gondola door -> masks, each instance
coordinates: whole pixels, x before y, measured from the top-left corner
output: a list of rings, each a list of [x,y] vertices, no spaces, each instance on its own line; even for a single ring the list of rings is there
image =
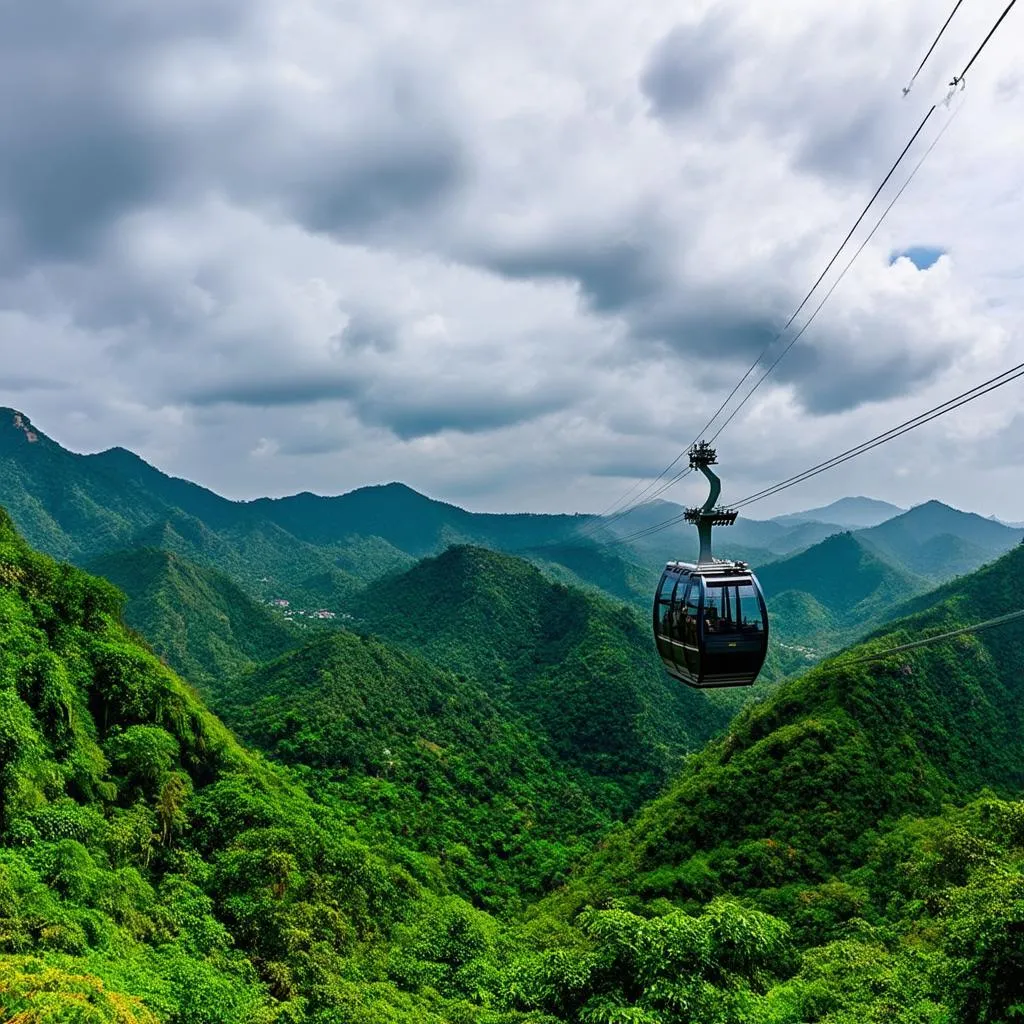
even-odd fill
[[[691,576],[685,594],[676,601],[679,611],[681,629],[678,636],[680,647],[677,647],[677,662],[681,653],[682,661],[690,682],[696,683],[700,681],[701,666],[700,649],[700,631],[702,588],[702,579],[698,576]],[[681,595],[684,588],[682,582],[678,591]]]

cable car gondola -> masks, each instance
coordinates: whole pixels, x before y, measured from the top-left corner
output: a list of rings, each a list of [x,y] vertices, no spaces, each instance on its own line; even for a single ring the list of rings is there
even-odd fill
[[[711,527],[733,524],[737,515],[736,511],[714,507],[720,492],[720,481],[708,467],[716,462],[716,451],[703,441],[690,451],[690,467],[698,469],[708,478],[712,490],[704,507],[687,509],[684,517],[697,526],[701,546],[696,564],[676,561],[667,562],[655,596],[653,616],[655,643],[667,671],[678,680],[694,688],[746,686],[754,683],[767,655],[769,623],[762,588],[745,562],[716,560],[711,554]]]

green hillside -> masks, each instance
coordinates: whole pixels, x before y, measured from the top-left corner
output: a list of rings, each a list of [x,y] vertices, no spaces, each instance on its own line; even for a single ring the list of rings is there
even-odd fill
[[[497,984],[496,924],[438,887],[431,863],[412,855],[381,855],[363,843],[340,811],[311,799],[289,776],[246,751],[175,675],[135,642],[117,621],[119,596],[111,585],[31,552],[0,515],[0,1019],[21,1022],[77,1021],[104,1024],[249,1024],[253,1022],[398,1022],[495,1021],[482,1007]]]
[[[371,827],[378,843],[400,835],[404,843],[438,858],[450,883],[472,899],[508,914],[525,899],[565,880],[569,866],[582,856],[610,822],[608,810],[598,807],[605,790],[586,774],[562,766],[523,720],[470,679],[436,668],[417,656],[398,652],[371,638],[335,631],[298,651],[218,688],[217,706],[242,736],[285,763],[306,765],[319,771],[319,785],[331,788],[353,819]]]
[[[1012,799],[1024,790],[1024,625],[1013,625],[870,663],[833,660],[778,688],[763,704],[744,710],[723,739],[712,741],[661,796],[603,845],[582,874],[532,915],[537,953],[523,964],[523,1003],[569,1020],[718,1021],[851,1024],[855,1021],[1007,1022],[1019,1019],[1024,997],[1024,802],[997,798],[986,786]],[[920,609],[851,653],[880,649],[971,621],[1024,607],[1024,548],[917,603]],[[725,981],[738,963],[758,973],[753,986]],[[723,930],[733,938],[723,951]]]
[[[548,581],[535,567],[519,559],[472,547],[454,547],[437,557],[424,560],[407,573],[372,584],[350,606],[358,626],[478,681],[496,698],[506,702],[531,721],[566,764],[613,782],[624,810],[664,780],[683,755],[723,728],[729,714],[704,696],[669,681],[653,649],[646,621],[627,607]]]
[[[598,588],[609,586],[616,597],[640,603],[653,568],[582,538],[579,532],[590,516],[474,513],[426,497],[399,483],[363,488],[334,498],[304,494],[245,502],[231,501],[193,483],[166,475],[123,447],[85,456],[63,449],[18,411],[0,408],[0,500],[29,541],[49,554],[83,564],[110,552],[146,547],[172,551],[197,563],[229,574],[254,597],[337,603],[360,584],[407,568],[421,557],[467,542],[522,554],[537,561],[553,578]]]
[[[1012,1024],[1024,1004],[1024,748],[1024,627],[1019,623],[866,664],[838,658],[780,686],[689,759],[663,792],[625,823],[606,828],[606,809],[652,785],[699,728],[712,732],[707,700],[646,673],[647,630],[630,609],[554,584],[521,560],[462,546],[366,589],[362,609],[406,647],[428,649],[449,668],[337,631],[221,686],[221,699],[236,725],[287,765],[274,766],[243,747],[188,687],[119,624],[120,595],[109,584],[30,551],[0,514],[0,1018],[23,1024],[76,1021],[92,1024],[809,1024]],[[873,650],[1024,606],[1024,546],[990,566],[911,603],[911,613],[855,650]],[[563,887],[513,915],[532,894],[560,877],[592,834],[597,847]],[[841,589],[821,593],[838,608],[857,607],[865,598]],[[825,601],[801,603],[806,615],[826,615]],[[503,922],[460,896],[502,910]]]
[[[275,657],[298,645],[302,638],[298,630],[249,598],[228,576],[197,565],[177,554],[152,548],[139,548],[107,555],[89,562],[88,570],[109,580],[126,593],[125,622],[138,631],[175,671],[196,684],[227,677]]]
[[[871,548],[936,583],[973,570],[1004,553],[1021,541],[1022,532],[976,514],[963,512],[936,501],[930,501],[870,529],[858,532],[858,537]]]
[[[866,630],[890,617],[893,609],[910,597],[928,590],[930,583],[889,561],[862,542],[859,535],[847,532],[835,535],[801,553],[759,568],[758,577],[764,589],[772,625],[771,645],[784,672],[791,673],[807,667],[828,653],[850,642]]]

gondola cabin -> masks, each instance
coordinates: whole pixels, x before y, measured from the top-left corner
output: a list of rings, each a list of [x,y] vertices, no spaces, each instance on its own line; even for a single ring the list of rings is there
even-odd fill
[[[769,624],[764,597],[756,578],[743,563],[715,562],[703,564],[668,562],[656,593],[653,614],[654,633],[658,652],[668,672],[682,683],[697,688],[745,686],[755,681],[767,654]]]

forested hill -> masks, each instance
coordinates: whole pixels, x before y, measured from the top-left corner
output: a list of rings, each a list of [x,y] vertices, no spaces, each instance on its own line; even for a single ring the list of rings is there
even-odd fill
[[[138,548],[103,556],[88,563],[88,570],[111,581],[129,596],[124,618],[129,625],[140,632],[176,671],[195,684],[225,678],[272,659],[302,643],[302,632],[250,598],[229,576],[195,564],[180,555],[155,548]]]
[[[636,809],[635,796],[560,760],[534,726],[474,680],[436,667],[422,658],[396,650],[372,638],[335,630],[278,660],[218,687],[217,706],[242,736],[285,763],[313,768],[318,785],[338,797],[345,812],[385,847],[398,835],[403,843],[439,859],[441,873],[456,890],[505,917],[567,877],[568,871],[596,842],[615,816]]]
[[[366,487],[333,498],[304,493],[282,498],[232,502],[194,483],[171,477],[121,447],[86,456],[62,448],[18,411],[0,408],[0,499],[25,537],[44,552],[82,564],[117,551],[143,547],[170,550],[201,565],[228,573],[254,597],[336,602],[353,588],[457,543],[472,543],[524,554],[567,582],[601,588],[609,583],[617,597],[646,600],[651,570],[637,567],[624,552],[604,550],[578,533],[592,516],[475,513],[427,497],[400,483]]]
[[[867,642],[779,687],[766,702],[741,712],[723,738],[711,742],[671,787],[639,815],[617,854],[606,854],[593,875],[634,889],[674,891],[676,865],[682,889],[696,855],[712,877],[716,860],[742,862],[773,848],[792,852],[778,865],[779,879],[825,878],[863,854],[862,838],[871,830],[906,813],[935,813],[947,799],[961,799],[987,785],[1008,794],[1024,790],[1024,624],[1017,623],[873,662],[846,664],[851,657],[1024,608],[1024,545],[997,562],[920,601],[916,613],[888,625]]]
[[[571,785],[586,765],[618,784],[597,749],[572,766],[540,727],[543,691],[556,713],[585,721],[588,685],[612,683],[588,712],[614,730],[613,703],[665,715],[666,704],[622,685],[636,653],[613,630],[616,615],[645,632],[629,612],[545,582],[528,565],[469,548],[448,552],[450,590],[425,588],[441,557],[391,582],[425,597],[424,626],[406,612],[404,644],[428,647],[432,604],[482,631],[490,609],[529,634],[526,644],[492,631],[499,667],[521,670],[526,683],[494,673],[478,644],[460,654],[450,633],[434,650],[466,665],[465,678],[374,641],[339,632],[243,677],[227,697],[240,726],[290,767],[275,767],[241,746],[190,690],[119,624],[119,595],[110,585],[30,551],[0,514],[0,1019],[37,1024],[78,1020],[99,1024],[587,1024],[625,1021],[643,1024],[883,1024],[1011,1024],[1023,1002],[1024,802],[1014,801],[1024,783],[1024,630],[1018,624],[865,664],[830,662],[781,687],[690,760],[663,795],[603,838],[582,872],[517,919],[499,921],[452,891],[492,904],[566,860],[554,846],[562,818],[566,834],[585,839],[597,803]],[[947,587],[865,646],[870,650],[1024,606],[1024,547]],[[571,641],[564,649],[530,613],[559,618]],[[542,653],[583,668],[574,690]],[[644,717],[626,714],[626,735]],[[513,717],[500,704],[522,699]]]
[[[722,739],[711,741],[664,794],[601,846],[586,870],[562,893],[549,900],[536,927],[549,928],[583,910],[576,939],[595,959],[570,953],[571,939],[558,944],[572,967],[556,967],[552,952],[541,956],[555,980],[540,1004],[571,1006],[569,1020],[586,1021],[599,1005],[606,1019],[677,1021],[715,1019],[682,1009],[705,1000],[721,1009],[723,1000],[692,980],[681,982],[674,972],[694,953],[692,916],[703,908],[741,897],[761,937],[747,950],[790,981],[768,985],[745,1003],[747,1015],[722,1018],[792,1024],[812,1020],[1011,1022],[1024,1004],[1024,804],[1001,801],[1024,793],[1024,622],[856,665],[849,660],[930,634],[1024,607],[1024,546],[930,597],[918,599],[915,611],[865,643],[781,686],[762,704],[742,712]],[[673,942],[691,951],[680,960],[672,951]],[[783,967],[786,955],[797,955],[798,969]]]
[[[382,855],[361,843],[341,812],[314,801],[284,774],[243,749],[176,676],[136,642],[117,621],[120,596],[109,584],[28,550],[0,510],[0,1019],[22,1022],[78,1021],[105,1024],[230,1024],[391,1020],[440,1024],[453,1018],[442,995],[419,1001],[409,994],[409,972],[431,970],[432,927],[483,928],[468,905],[430,893],[428,866],[413,858]],[[435,985],[446,987],[448,965],[435,972]],[[402,965],[388,968],[387,948],[393,948]]]
[[[685,752],[694,750],[725,726],[727,713],[703,694],[679,687],[667,678],[651,646],[647,623],[631,608],[546,580],[536,568],[522,560],[476,547],[458,546],[423,561],[404,574],[371,584],[350,606],[358,626],[455,671],[470,675],[532,722],[566,763],[625,786],[636,795],[660,784]]]

